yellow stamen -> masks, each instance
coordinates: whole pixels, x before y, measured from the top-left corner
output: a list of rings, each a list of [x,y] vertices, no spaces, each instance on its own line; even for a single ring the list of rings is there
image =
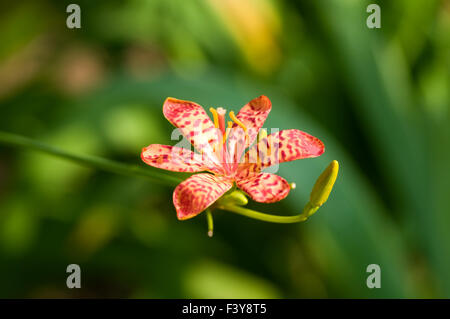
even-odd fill
[[[239,126],[243,129],[245,133],[247,133],[247,129],[245,125],[238,119],[237,118],[234,113],[234,111],[231,111],[229,114],[230,118]]]
[[[216,128],[219,128],[219,124],[218,115],[217,111],[213,108],[212,107],[209,109],[213,116],[213,118],[214,124]]]
[[[258,136],[258,140],[259,142],[265,138],[267,138],[267,131],[265,129],[261,129]]]
[[[266,155],[270,157],[271,155],[271,153],[272,139],[269,139],[267,134],[267,130],[263,129],[261,129],[259,133],[258,139],[258,143],[260,143],[263,139],[267,139],[267,144],[261,146],[265,148],[267,147],[266,151]]]
[[[229,115],[232,120],[239,126],[244,130],[245,134],[245,139],[244,146],[247,145],[248,141],[249,141],[249,137],[247,127],[235,116],[234,111],[230,111]]]
[[[213,108],[212,107],[209,109],[213,116],[213,119],[215,128],[219,128],[219,119],[217,111]],[[216,148],[217,147],[213,146],[213,152],[216,153]]]
[[[265,149],[265,145],[260,145],[259,143],[265,138],[267,138],[267,132],[265,129],[261,129],[259,132],[258,137],[258,144],[256,145],[257,161],[257,166],[261,166],[261,162],[260,153],[261,152]],[[266,152],[264,153],[270,156],[270,153]],[[270,147],[269,148],[270,150]]]

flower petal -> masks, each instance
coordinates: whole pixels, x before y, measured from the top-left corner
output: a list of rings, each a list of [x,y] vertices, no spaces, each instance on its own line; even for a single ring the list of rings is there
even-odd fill
[[[245,125],[248,131],[249,139],[247,142],[248,143],[246,147],[250,146],[253,142],[271,110],[272,104],[268,97],[263,95],[259,97],[252,100],[241,108],[239,112],[236,117]],[[233,126],[236,127],[237,123]]]
[[[237,186],[247,193],[252,199],[258,202],[271,203],[279,201],[285,198],[289,194],[290,188],[289,183],[283,178],[277,175],[269,173],[260,173],[248,179],[244,179],[237,181]]]
[[[177,147],[158,144],[152,144],[142,150],[141,157],[144,162],[149,165],[154,167],[177,172],[195,172],[206,171],[206,170],[217,173],[223,173],[223,170],[221,166],[217,166],[202,155],[193,152],[187,149]]]
[[[173,201],[177,214],[178,219],[182,220],[191,218],[199,214],[212,204],[232,187],[232,182],[227,178],[206,173],[194,175],[178,185],[175,189],[173,195]]]
[[[220,142],[223,140],[219,129],[215,128],[214,124],[201,106],[193,102],[175,99],[176,98],[167,98],[164,103],[163,108],[164,115],[168,121],[181,130],[181,132],[199,152],[208,156],[210,160],[218,164],[219,162],[213,151],[217,150]]]
[[[230,150],[230,158],[235,159],[235,162],[239,160],[243,151],[253,143],[259,131],[263,125],[267,117],[271,110],[272,104],[268,97],[263,95],[252,100],[241,108],[239,112],[236,116],[239,121],[246,127],[248,137],[246,138],[243,130],[235,123],[232,128],[228,142],[228,150]]]
[[[244,157],[244,162],[239,165],[238,174],[241,178],[254,172],[258,172],[262,169],[279,163],[301,159],[320,156],[324,152],[325,148],[321,140],[309,134],[299,130],[293,129],[288,130],[284,130],[271,134],[264,138],[257,144],[250,148]]]

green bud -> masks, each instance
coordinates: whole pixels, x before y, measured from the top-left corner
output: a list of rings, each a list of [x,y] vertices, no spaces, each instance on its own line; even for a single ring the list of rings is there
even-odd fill
[[[235,190],[221,199],[223,202],[232,204],[240,206],[243,206],[248,204],[248,200],[247,198],[242,191],[238,190]]]
[[[319,207],[324,204],[327,200],[330,194],[337,177],[339,168],[339,163],[334,159],[322,173],[317,180],[312,190],[310,197],[310,205],[313,207]]]

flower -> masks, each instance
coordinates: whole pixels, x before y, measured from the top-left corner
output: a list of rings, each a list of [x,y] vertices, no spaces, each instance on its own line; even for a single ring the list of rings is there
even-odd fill
[[[243,106],[236,116],[233,111],[229,113],[231,119],[225,128],[226,109],[210,109],[213,116],[213,122],[201,106],[193,102],[169,98],[165,100],[163,107],[164,116],[185,136],[199,153],[181,147],[152,144],[142,150],[141,157],[145,163],[154,167],[177,172],[205,173],[194,174],[176,187],[173,194],[173,200],[178,219],[183,220],[194,217],[210,206],[235,185],[256,202],[271,203],[284,199],[290,191],[290,184],[282,177],[261,170],[279,163],[300,159],[320,156],[324,151],[324,145],[319,139],[299,130],[294,129],[284,130],[268,135],[266,131],[261,129],[272,107],[270,100],[265,96],[259,96]]]

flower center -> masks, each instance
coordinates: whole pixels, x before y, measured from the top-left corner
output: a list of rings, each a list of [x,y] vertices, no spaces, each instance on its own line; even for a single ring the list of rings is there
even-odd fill
[[[245,147],[249,138],[248,134],[248,130],[244,123],[238,119],[233,111],[229,111],[229,116],[231,120],[227,122],[227,127],[225,127],[226,109],[220,107],[216,109],[212,108],[209,109],[212,114],[213,118],[214,126],[219,129],[222,135],[222,142],[218,149],[213,151],[223,160],[223,164],[226,170],[230,174],[237,166],[239,159],[235,158],[232,163],[227,163],[226,156],[227,151],[227,147],[226,142],[231,130],[234,123],[241,128],[242,128],[245,133],[245,138],[243,147]],[[235,145],[235,152],[234,156],[237,157],[238,155],[238,145]]]

